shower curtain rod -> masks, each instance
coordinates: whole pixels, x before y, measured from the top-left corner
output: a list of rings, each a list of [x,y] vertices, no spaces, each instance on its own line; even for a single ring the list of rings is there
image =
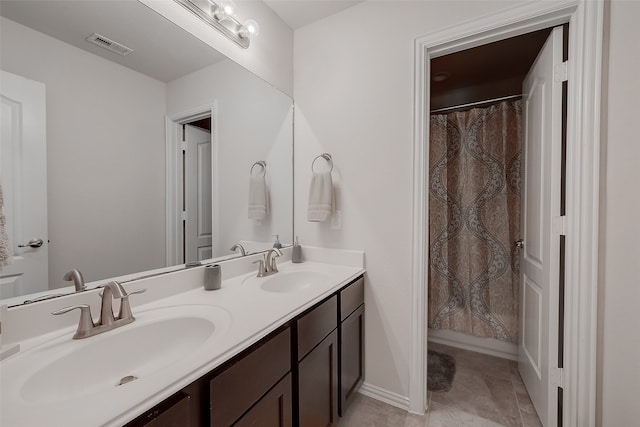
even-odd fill
[[[514,95],[496,98],[464,104],[459,105],[455,106],[447,107],[429,111],[432,113],[444,112],[445,111],[452,110],[480,105],[484,104],[497,102],[522,97],[522,93],[517,95]]]

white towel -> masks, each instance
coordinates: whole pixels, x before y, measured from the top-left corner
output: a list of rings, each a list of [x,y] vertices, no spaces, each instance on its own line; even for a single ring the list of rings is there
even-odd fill
[[[5,266],[13,263],[12,253],[8,239],[5,227],[6,219],[3,212],[4,200],[2,188],[0,183],[0,266]]]
[[[266,218],[269,212],[268,201],[268,197],[266,181],[264,173],[257,176],[250,176],[249,192],[248,215],[248,219],[261,220]]]
[[[325,221],[332,215],[334,206],[334,197],[333,184],[330,171],[326,171],[327,172],[314,173],[310,184],[308,210],[308,221],[313,222],[320,222]]]

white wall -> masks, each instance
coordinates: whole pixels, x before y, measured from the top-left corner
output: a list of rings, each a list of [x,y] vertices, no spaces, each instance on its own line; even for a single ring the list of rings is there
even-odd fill
[[[145,4],[228,57],[291,96],[293,92],[293,32],[264,2],[243,0],[236,1],[238,19],[242,22],[248,19],[253,19],[258,22],[260,29],[260,34],[252,39],[248,49],[243,49],[220,33],[203,22],[188,10],[173,1],[165,0],[139,0]]]
[[[73,268],[81,269],[87,281],[161,267],[165,262],[165,195],[164,122],[166,89],[162,83],[1,17],[1,66],[3,70],[46,84],[48,167],[49,262],[50,288],[69,284],[61,279],[65,272]]]
[[[408,396],[409,373],[410,288],[411,258],[414,42],[416,37],[494,12],[516,2],[438,1],[418,2],[373,1],[364,3],[295,31],[294,44],[294,96],[296,104],[295,149],[295,228],[303,244],[365,250],[368,279],[366,294],[366,383],[396,394],[400,401]],[[342,183],[343,224],[341,230],[332,229],[330,224],[307,223],[306,214],[311,160],[324,151],[331,153]]]
[[[217,135],[218,147],[218,158],[225,161],[214,163],[214,173],[218,174],[220,185],[218,190],[220,235],[213,238],[217,256],[229,253],[228,249],[235,243],[241,240],[273,242],[272,235],[279,233],[282,243],[292,243],[293,208],[292,203],[293,146],[292,142],[293,122],[292,99],[232,61],[228,59],[168,83],[167,88],[167,114],[176,114],[215,102],[219,113],[216,118],[217,128],[212,131]],[[248,199],[249,173],[253,163],[260,160],[267,161],[267,179],[270,197],[270,214],[264,221],[248,220]]]
[[[640,418],[640,406],[637,401],[640,394],[640,317],[638,306],[640,300],[640,191],[636,188],[640,177],[638,165],[640,157],[640,147],[636,124],[640,115],[640,46],[638,42],[638,22],[640,18],[640,2],[615,0],[610,3],[609,39],[605,41],[605,49],[609,48],[608,77],[603,83],[605,123],[602,155],[600,263],[599,375],[599,426],[625,426],[638,425]]]

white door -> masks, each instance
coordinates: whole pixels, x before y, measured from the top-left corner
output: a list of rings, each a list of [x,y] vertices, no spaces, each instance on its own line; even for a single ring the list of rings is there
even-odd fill
[[[212,155],[211,132],[202,129],[191,125],[185,125],[185,205],[186,209],[185,232],[185,262],[199,261],[213,257],[212,242]]]
[[[562,65],[562,27],[554,28],[523,83],[525,137],[524,188],[522,195],[522,225],[524,245],[521,255],[521,323],[519,351],[519,370],[541,421],[544,426],[554,426],[557,422],[558,353],[559,257],[559,234],[553,225],[559,221],[560,205],[562,94],[562,82],[554,80],[554,70]]]
[[[0,79],[1,119],[0,162],[0,184],[3,188],[4,198],[3,212],[6,218],[6,229],[13,254],[13,263],[0,268],[0,299],[48,290],[47,190],[45,85],[1,70]],[[31,241],[33,247],[26,245]]]

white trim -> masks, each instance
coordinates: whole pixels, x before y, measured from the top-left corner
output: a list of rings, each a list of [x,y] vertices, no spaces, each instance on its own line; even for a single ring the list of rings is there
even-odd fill
[[[358,393],[377,400],[407,411],[409,410],[409,400],[407,397],[367,383],[363,383],[359,388]]]
[[[569,41],[570,42],[567,147],[567,224],[565,318],[565,351],[564,426],[595,426],[597,298],[599,179],[600,111],[604,0],[575,0],[556,2],[531,2],[467,23],[415,39],[415,78],[413,224],[410,353],[409,408],[411,412],[424,413],[426,394],[426,316],[427,310],[425,286],[426,278],[428,202],[427,198],[428,180],[427,174],[429,90],[428,79],[430,58],[436,57],[570,21]]]
[[[467,335],[459,332],[443,329],[428,329],[428,342],[436,343],[494,356],[516,361],[518,360],[518,348],[517,344],[502,341],[492,338],[485,338]]]
[[[211,116],[211,138],[213,159],[218,159],[217,114],[217,101],[212,103],[166,116],[165,122],[166,128],[166,265],[169,266],[181,263],[180,258],[181,251],[176,244],[183,238],[180,225],[181,217],[180,206],[183,192],[178,184],[178,178],[182,173],[182,163],[177,151],[181,142],[180,129],[183,124]],[[215,215],[215,208],[218,204],[218,188],[219,182],[218,169],[212,161],[212,209],[213,219],[212,230],[214,238],[218,235],[218,215]],[[214,245],[212,257],[217,257]]]

